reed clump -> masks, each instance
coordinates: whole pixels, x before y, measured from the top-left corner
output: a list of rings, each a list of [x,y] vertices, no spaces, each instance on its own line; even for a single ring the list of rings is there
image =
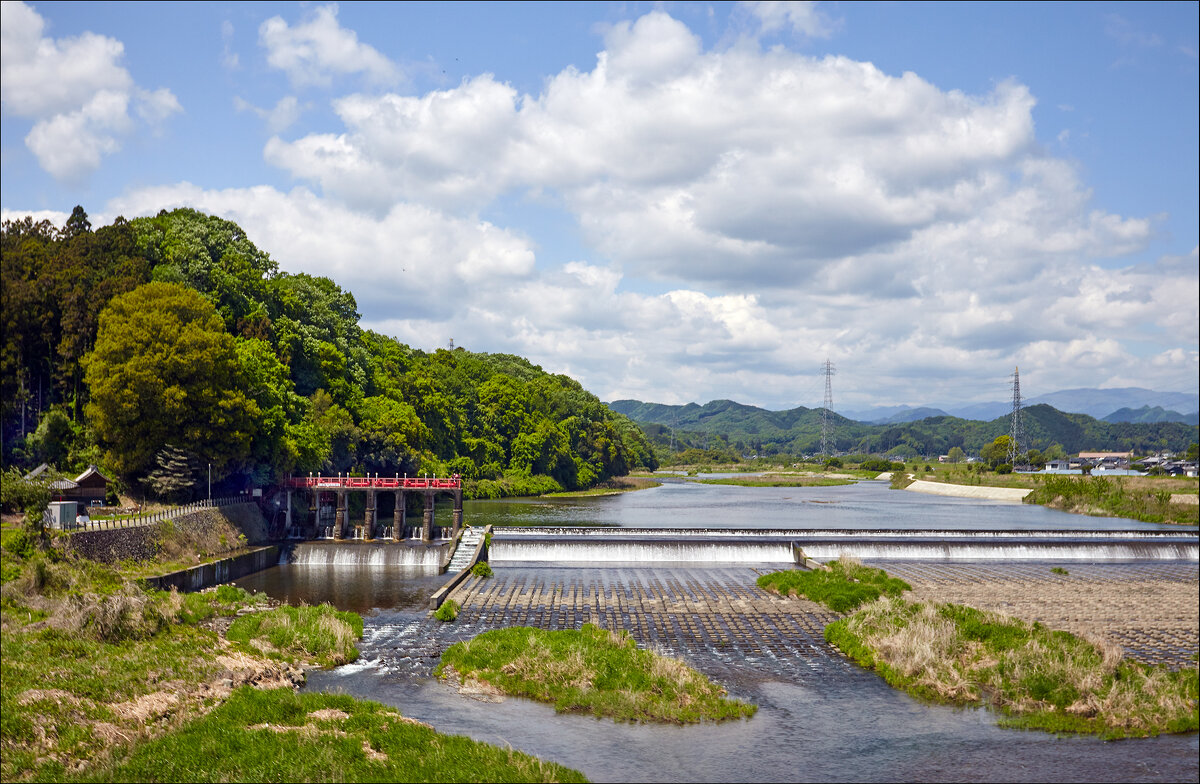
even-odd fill
[[[851,616],[826,626],[825,638],[863,666],[875,669],[890,684],[922,698],[963,705],[987,704],[1007,715],[1006,725],[1060,732],[1094,733],[1107,737],[1139,736],[1196,730],[1199,722],[1197,708],[1198,680],[1195,666],[1177,672],[1125,660],[1121,648],[1101,640],[1091,640],[1029,622],[959,605],[916,603],[885,595]]]
[[[756,706],[726,697],[726,690],[682,662],[639,648],[626,632],[608,631],[587,623],[580,630],[548,631],[521,626],[490,631],[447,649],[434,673],[440,678],[457,677],[467,681],[481,681],[506,694],[525,697],[554,704],[557,711],[585,713],[636,722],[693,723],[708,720],[718,721],[753,716]]]

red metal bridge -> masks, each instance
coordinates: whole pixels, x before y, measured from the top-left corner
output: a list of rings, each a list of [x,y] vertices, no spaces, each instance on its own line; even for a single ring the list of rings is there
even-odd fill
[[[306,477],[290,477],[283,482],[283,486],[293,488],[306,488],[335,490],[339,489],[418,490],[452,490],[461,489],[461,476],[455,475],[448,478],[428,477],[375,477],[331,476],[310,475]]]
[[[435,496],[448,493],[453,499],[453,519],[448,538],[453,539],[462,527],[462,482],[459,474],[448,477],[368,476],[327,476],[311,475],[304,477],[290,477],[280,483],[286,492],[284,525],[289,538],[371,539],[384,538],[401,541],[409,531],[405,498],[406,493],[416,493],[423,500],[424,512],[421,526],[412,530],[425,544],[433,541]],[[365,508],[361,523],[349,519],[348,495],[356,493],[365,493]],[[308,497],[309,514],[296,521],[292,513],[292,493],[298,490]],[[377,513],[377,495],[391,493],[394,501],[390,524]]]

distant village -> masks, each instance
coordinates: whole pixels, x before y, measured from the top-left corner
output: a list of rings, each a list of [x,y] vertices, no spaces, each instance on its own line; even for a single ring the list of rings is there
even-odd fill
[[[1172,453],[1136,458],[1133,452],[1080,452],[1077,456],[1048,460],[1044,468],[1038,471],[1026,470],[1031,473],[1058,474],[1085,474],[1114,476],[1129,475],[1155,475],[1197,477],[1197,461],[1184,459]],[[949,455],[939,455],[939,463],[950,463],[951,459]],[[966,457],[963,462],[970,463],[981,462],[979,457]]]

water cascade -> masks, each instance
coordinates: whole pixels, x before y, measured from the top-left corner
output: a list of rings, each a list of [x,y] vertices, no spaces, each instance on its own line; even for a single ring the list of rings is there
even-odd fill
[[[333,566],[404,567],[413,566],[439,568],[450,543],[444,541],[426,545],[416,542],[381,542],[347,541],[340,542],[312,541],[296,544],[290,556],[290,563],[299,566],[313,566],[322,567]]]
[[[779,530],[578,528],[495,529],[490,547],[490,559],[495,562],[589,563],[608,562],[647,563],[794,563],[798,547],[809,559],[828,560],[844,555],[869,560],[997,560],[1114,562],[1119,561],[1200,561],[1200,537],[1190,531],[1121,530],[1066,531],[1062,530]]]

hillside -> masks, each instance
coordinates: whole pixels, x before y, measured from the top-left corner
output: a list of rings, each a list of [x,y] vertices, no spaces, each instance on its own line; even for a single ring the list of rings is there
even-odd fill
[[[1193,425],[1200,424],[1200,412],[1193,412],[1187,415],[1158,406],[1144,406],[1138,409],[1122,408],[1104,417],[1103,420],[1109,422],[1178,422]]]
[[[259,485],[291,473],[460,474],[471,480],[506,480],[487,493],[586,487],[637,467],[654,468],[654,455],[641,430],[566,376],[550,374],[521,357],[441,350],[428,353],[360,327],[355,297],[327,278],[285,272],[234,223],[185,208],[94,229],[78,207],[63,231],[28,219],[3,223],[3,458],[5,467],[27,469],[44,461],[71,473],[95,462],[126,489],[185,501],[211,464],[215,491]]]
[[[658,448],[673,439],[678,448],[726,448],[734,454],[789,455],[815,454],[820,448],[822,410],[802,408],[774,412],[725,400],[677,407],[623,399],[608,405],[638,423]],[[1011,429],[1008,415],[983,422],[942,415],[909,422],[874,424],[853,421],[836,414],[830,417],[833,442],[838,452],[872,453],[916,456],[944,454],[956,446],[972,455]],[[1022,410],[1029,447],[1044,450],[1056,443],[1069,453],[1097,450],[1150,452],[1164,447],[1181,452],[1197,439],[1197,427],[1175,422],[1134,423],[1101,421],[1087,415],[1065,413],[1043,403]]]

